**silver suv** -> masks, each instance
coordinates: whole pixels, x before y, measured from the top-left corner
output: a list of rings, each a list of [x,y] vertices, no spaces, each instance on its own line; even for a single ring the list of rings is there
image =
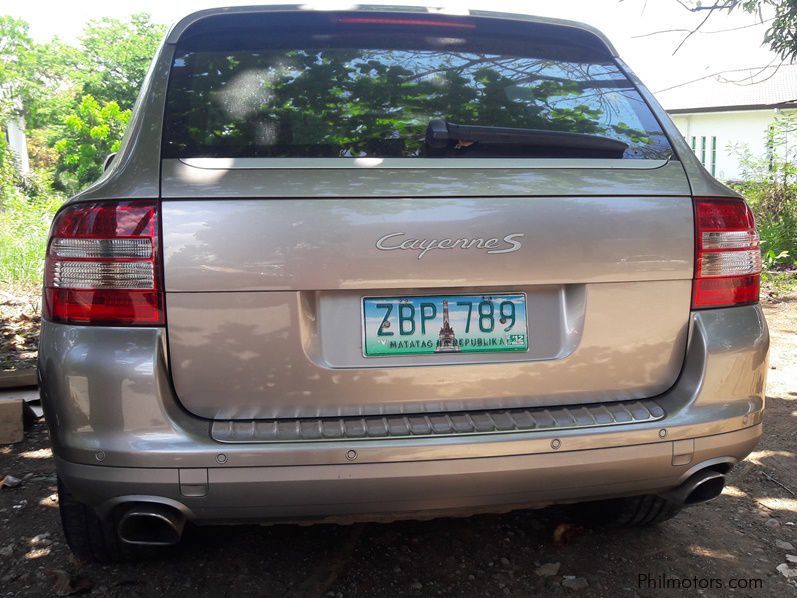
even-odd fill
[[[215,9],[192,14],[173,27],[153,62],[120,151],[99,181],[67,203],[55,217],[47,257],[39,373],[57,463],[61,512],[67,541],[80,557],[105,561],[137,555],[141,548],[179,543],[185,523],[387,520],[580,503],[593,519],[618,524],[650,524],[721,493],[728,470],[752,450],[760,436],[769,340],[758,298],[760,255],[753,217],[743,199],[707,174],[654,98],[626,66],[603,35],[579,23],[485,12],[454,16],[419,8],[362,7],[352,12],[322,12],[293,7]]]

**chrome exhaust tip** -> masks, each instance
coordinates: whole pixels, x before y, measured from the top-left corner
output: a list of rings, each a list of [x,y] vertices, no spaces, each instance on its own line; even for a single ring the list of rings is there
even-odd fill
[[[687,506],[704,502],[715,498],[721,494],[724,488],[726,477],[723,473],[710,469],[705,469],[696,473],[689,478],[679,487],[663,495],[664,498],[681,505]]]
[[[185,517],[176,508],[154,503],[138,503],[128,508],[124,513],[118,523],[118,535],[123,542],[128,544],[150,546],[170,546],[179,544],[185,523]]]

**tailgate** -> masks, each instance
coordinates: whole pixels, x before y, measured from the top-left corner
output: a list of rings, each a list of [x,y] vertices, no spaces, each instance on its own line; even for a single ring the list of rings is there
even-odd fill
[[[272,173],[247,169],[226,171],[214,190],[218,198],[189,198],[207,191],[204,183],[196,183],[183,164],[164,164],[163,237],[170,360],[175,389],[183,405],[198,416],[229,419],[424,412],[582,403],[650,397],[669,389],[679,374],[686,344],[693,264],[693,213],[685,177],[677,161],[649,171],[644,179],[627,169],[543,169],[505,173],[492,189],[499,196],[447,197],[390,197],[394,172],[347,173],[351,183],[368,176],[369,192],[383,197],[235,197],[243,179]],[[363,356],[363,297],[379,296],[525,294],[529,342],[527,352],[453,353],[372,358]],[[646,179],[648,194],[585,196],[583,191],[598,186],[641,190]],[[512,177],[525,176],[529,195],[504,196],[513,186]],[[478,178],[476,172],[435,170],[438,183],[455,176]],[[443,239],[482,239],[485,243],[447,248]],[[438,240],[437,246],[425,252],[412,240]],[[496,249],[515,250],[490,254],[485,241],[496,238]]]

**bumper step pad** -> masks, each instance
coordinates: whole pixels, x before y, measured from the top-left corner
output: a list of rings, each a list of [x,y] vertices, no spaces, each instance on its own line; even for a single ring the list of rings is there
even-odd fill
[[[572,406],[470,411],[424,414],[255,420],[217,420],[212,423],[211,435],[216,441],[228,443],[253,443],[276,442],[429,437],[578,429],[657,421],[665,416],[664,410],[652,399],[602,403]]]

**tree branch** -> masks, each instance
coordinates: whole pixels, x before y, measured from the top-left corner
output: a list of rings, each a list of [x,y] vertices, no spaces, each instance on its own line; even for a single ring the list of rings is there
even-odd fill
[[[689,32],[690,30],[682,28],[676,29],[670,29],[655,31],[643,34],[632,36],[632,39],[635,39],[649,37],[656,35],[668,33],[680,33]]]
[[[696,33],[707,21],[713,13],[713,9],[706,14],[704,19],[699,23],[697,27],[692,30],[685,36],[674,50],[672,54],[674,56],[690,37]],[[678,0],[679,2],[682,0]]]
[[[742,0],[727,0],[721,3],[716,3],[712,5],[702,6],[690,6],[683,0],[676,0],[682,7],[690,12],[697,13],[697,12],[706,11],[712,12],[716,10],[731,9],[735,8]]]

